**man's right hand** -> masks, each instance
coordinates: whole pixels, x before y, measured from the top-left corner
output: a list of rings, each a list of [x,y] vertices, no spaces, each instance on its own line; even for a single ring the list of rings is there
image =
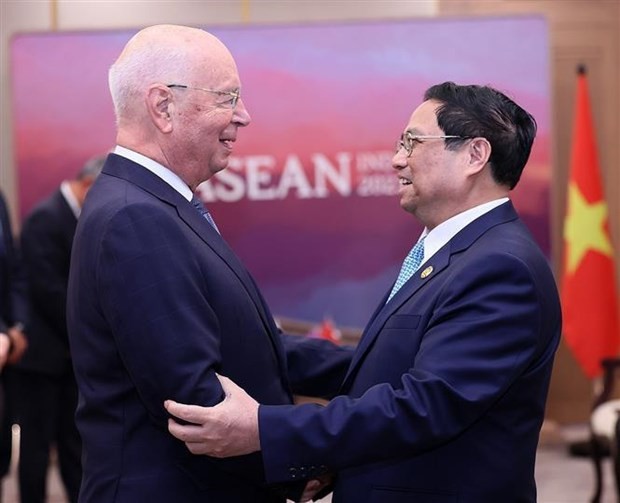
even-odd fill
[[[305,487],[299,502],[302,503],[313,500],[316,495],[333,482],[333,476],[329,475],[323,475],[325,476],[320,476],[316,479],[312,479],[308,481]]]

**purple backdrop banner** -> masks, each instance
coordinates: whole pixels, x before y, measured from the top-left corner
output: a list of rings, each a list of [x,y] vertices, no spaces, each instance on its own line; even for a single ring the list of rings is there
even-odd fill
[[[549,252],[550,114],[547,26],[541,17],[416,20],[385,22],[282,26],[206,27],[225,42],[237,60],[242,82],[244,101],[254,119],[250,127],[240,130],[230,167],[200,189],[224,236],[252,272],[276,315],[318,321],[329,315],[338,325],[362,327],[397,274],[400,263],[421,230],[413,218],[398,207],[396,177],[390,163],[394,144],[428,86],[445,80],[492,85],[507,93],[535,116],[540,129],[530,161],[512,199],[544,250]],[[110,32],[27,34],[16,36],[11,43],[12,106],[21,216],[57,187],[62,179],[74,175],[85,160],[114,146],[114,115],[107,87],[107,70],[134,31]]]

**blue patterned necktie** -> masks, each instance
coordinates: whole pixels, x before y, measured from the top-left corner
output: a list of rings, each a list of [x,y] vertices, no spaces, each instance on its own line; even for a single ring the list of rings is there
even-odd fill
[[[388,298],[388,302],[398,291],[412,276],[421,265],[424,255],[424,238],[421,238],[410,251],[404,260],[398,277]]]
[[[191,201],[191,203],[196,209],[209,223],[219,234],[219,230],[214,220],[211,215],[207,209],[199,199],[194,196]]]

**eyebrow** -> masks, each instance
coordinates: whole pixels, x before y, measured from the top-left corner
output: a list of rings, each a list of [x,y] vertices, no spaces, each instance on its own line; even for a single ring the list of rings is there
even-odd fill
[[[414,127],[415,128],[412,128],[405,130],[403,134],[405,134],[410,133],[410,134],[415,136],[420,135],[424,135],[424,133],[418,129]]]

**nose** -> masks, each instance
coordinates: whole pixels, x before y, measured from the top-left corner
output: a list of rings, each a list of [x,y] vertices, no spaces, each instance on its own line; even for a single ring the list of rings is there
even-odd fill
[[[392,161],[392,167],[396,170],[400,170],[408,166],[408,158],[405,149],[401,147],[397,150],[393,156]]]
[[[239,126],[243,127],[249,125],[251,121],[251,117],[249,113],[246,108],[242,98],[239,99],[234,109],[233,118],[233,122]]]

